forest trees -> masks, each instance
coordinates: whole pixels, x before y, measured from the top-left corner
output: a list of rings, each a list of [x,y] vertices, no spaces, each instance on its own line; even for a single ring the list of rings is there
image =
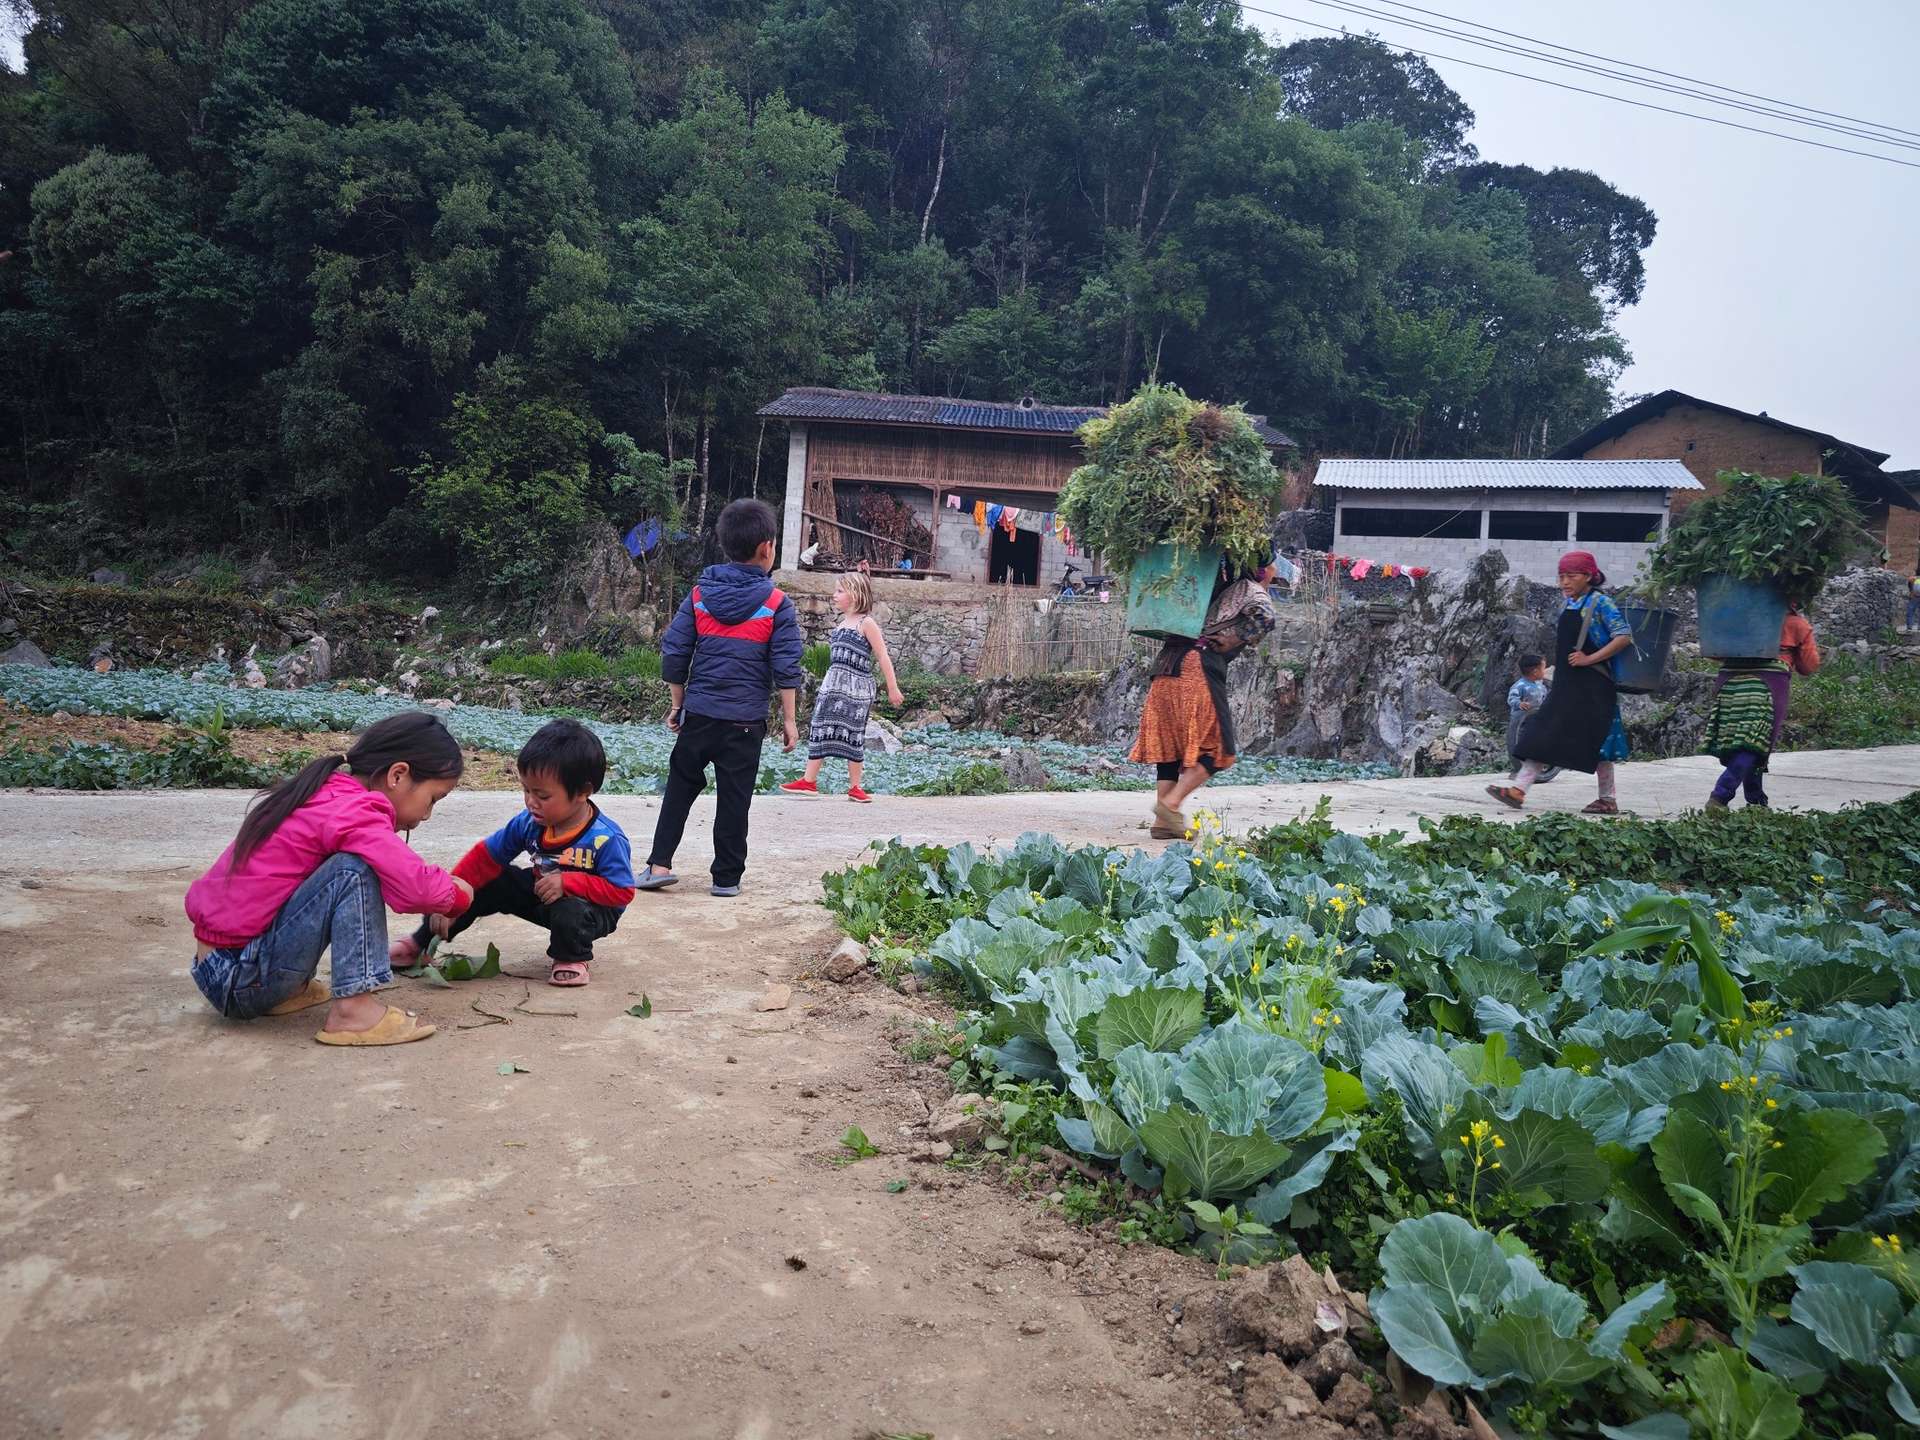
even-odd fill
[[[0,0],[30,17],[26,74],[0,74],[0,479],[10,535],[76,535],[68,564],[162,537],[180,550],[278,536],[414,565],[451,561],[476,581],[526,586],[586,522],[679,507],[696,532],[728,496],[774,488],[758,407],[791,383],[1109,403],[1154,380],[1264,412],[1310,447],[1441,455],[1537,453],[1603,413],[1624,353],[1611,321],[1640,295],[1654,216],[1595,175],[1482,161],[1469,141],[1473,112],[1423,61],[1359,36],[1272,47],[1224,0],[361,0]]]

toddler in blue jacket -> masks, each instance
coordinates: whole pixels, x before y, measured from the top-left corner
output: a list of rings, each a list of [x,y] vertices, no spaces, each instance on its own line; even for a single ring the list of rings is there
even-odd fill
[[[748,816],[766,734],[770,691],[779,689],[786,752],[797,745],[796,699],[802,680],[802,638],[793,602],[770,582],[778,526],[772,508],[759,500],[743,499],[728,504],[717,521],[718,538],[728,563],[707,567],[673,619],[662,641],[662,672],[671,690],[673,708],[667,723],[677,736],[647,869],[636,881],[636,889],[657,890],[678,882],[671,866],[693,801],[705,790],[707,767],[713,768],[717,796],[711,894],[726,897],[738,895],[747,859]]]

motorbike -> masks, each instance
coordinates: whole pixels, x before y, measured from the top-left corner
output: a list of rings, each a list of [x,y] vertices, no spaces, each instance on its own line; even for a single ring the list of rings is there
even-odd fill
[[[1065,562],[1064,572],[1058,588],[1057,599],[1067,600],[1091,597],[1111,590],[1114,577],[1100,574],[1086,574],[1069,560]]]

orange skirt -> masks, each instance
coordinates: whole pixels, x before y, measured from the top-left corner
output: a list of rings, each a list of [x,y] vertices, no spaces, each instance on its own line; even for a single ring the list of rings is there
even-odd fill
[[[1221,726],[1197,650],[1185,656],[1178,675],[1156,678],[1151,682],[1137,738],[1128,758],[1135,763],[1152,764],[1179,763],[1183,769],[1197,767],[1203,755],[1213,759],[1215,771],[1224,771],[1233,765],[1235,756],[1221,753],[1224,747]]]

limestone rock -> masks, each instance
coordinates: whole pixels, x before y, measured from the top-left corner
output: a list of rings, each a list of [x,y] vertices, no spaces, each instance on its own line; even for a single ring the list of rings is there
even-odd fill
[[[301,646],[276,660],[273,665],[273,679],[276,688],[293,689],[326,682],[332,675],[332,647],[323,636],[315,635]]]
[[[1010,789],[1016,791],[1044,790],[1051,780],[1044,766],[1032,752],[1023,748],[1015,748],[997,763]]]
[[[848,937],[843,939],[824,965],[822,971],[826,978],[836,983],[847,983],[864,970],[869,963],[869,956],[866,946]]]
[[[100,586],[126,586],[128,577],[125,573],[107,568],[99,568],[89,574],[89,583]]]
[[[43,652],[30,640],[22,639],[0,655],[0,665],[20,665],[41,668],[50,667],[52,663],[48,656]]]
[[[653,636],[653,617],[644,605],[644,580],[612,524],[603,522],[593,526],[558,580],[548,612],[556,638],[576,641],[610,625],[622,633],[611,638],[639,643]],[[631,626],[633,634],[624,633]]]
[[[1848,569],[1833,577],[1809,607],[1809,615],[1823,648],[1835,648],[1848,643],[1862,641],[1877,642],[1904,614],[1904,577],[1895,571],[1877,567]]]

